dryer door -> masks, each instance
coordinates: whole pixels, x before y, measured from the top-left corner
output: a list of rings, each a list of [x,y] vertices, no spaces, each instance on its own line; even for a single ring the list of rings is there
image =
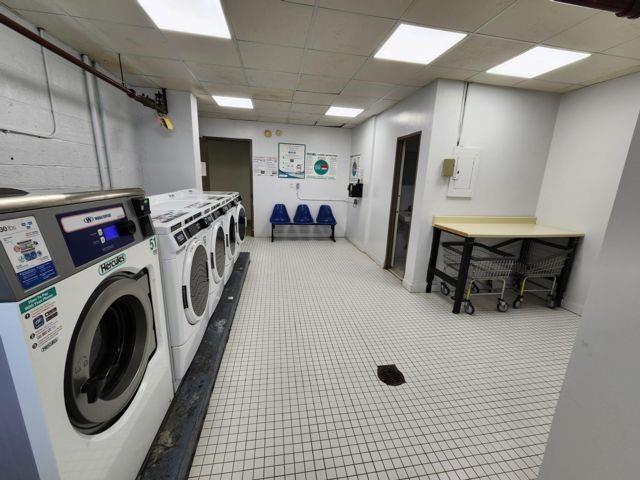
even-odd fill
[[[196,237],[188,246],[185,253],[185,262],[183,272],[183,284],[182,289],[183,303],[187,320],[192,324],[197,324],[206,316],[209,292],[209,270],[208,255],[206,247],[203,241]]]
[[[156,348],[153,310],[147,273],[143,270],[136,275],[124,272],[113,274],[101,283],[92,295],[84,308],[73,332],[65,366],[64,388],[65,404],[70,421],[76,429],[86,434],[95,434],[103,431],[113,424],[125,411],[133,399],[143,379],[147,365]]]
[[[229,215],[228,234],[228,239],[229,251],[230,259],[234,259],[236,253],[237,247],[237,226],[234,214]]]
[[[224,229],[222,223],[218,223],[213,226],[211,245],[211,260],[210,262],[213,280],[216,284],[222,281],[224,276],[224,272],[227,260],[226,255],[225,240]]]
[[[245,207],[240,203],[237,207],[237,225],[238,237],[237,235],[238,243],[240,244],[245,241],[247,223]]]

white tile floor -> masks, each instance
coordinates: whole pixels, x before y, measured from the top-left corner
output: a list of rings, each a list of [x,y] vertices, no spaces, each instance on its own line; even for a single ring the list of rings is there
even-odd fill
[[[505,314],[496,313],[493,299],[483,310],[479,301],[476,316],[450,314],[451,302],[438,294],[412,294],[403,289],[396,277],[380,268],[346,241],[279,240],[253,239],[244,245],[251,253],[251,264],[191,471],[191,478],[219,479],[297,478],[312,479],[347,478],[388,479],[536,479],[579,318],[561,309],[554,311],[535,305]],[[398,387],[387,386],[377,379],[377,365],[396,363],[408,382]]]

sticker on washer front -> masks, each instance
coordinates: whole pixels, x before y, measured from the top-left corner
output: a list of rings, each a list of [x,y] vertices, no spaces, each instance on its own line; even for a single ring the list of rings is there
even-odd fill
[[[23,320],[24,331],[26,332],[27,338],[32,350],[44,353],[57,343],[62,330],[62,325],[59,315],[59,309],[56,298],[57,292],[54,286],[27,299],[19,304],[19,310]]]
[[[30,216],[0,222],[0,240],[23,289],[28,290],[56,276],[57,272],[42,235],[34,217]]]

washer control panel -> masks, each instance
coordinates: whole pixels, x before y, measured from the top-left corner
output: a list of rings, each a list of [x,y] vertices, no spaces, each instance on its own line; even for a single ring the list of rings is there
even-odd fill
[[[111,206],[56,215],[70,254],[76,267],[83,265],[134,242],[134,235],[137,230],[137,223],[128,218],[122,203]]]

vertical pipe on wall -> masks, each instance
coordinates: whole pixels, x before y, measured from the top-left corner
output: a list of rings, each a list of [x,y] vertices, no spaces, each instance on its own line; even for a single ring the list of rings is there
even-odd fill
[[[111,168],[111,157],[107,140],[108,137],[106,129],[106,118],[104,106],[105,104],[102,93],[101,84],[96,78],[96,77],[92,75],[97,93],[97,106],[100,116],[100,125],[102,136],[104,143],[105,164],[109,188],[114,188],[113,178]],[[95,61],[92,61],[92,66],[97,69],[98,67]]]
[[[101,189],[111,189],[111,184],[109,176],[108,161],[106,150],[106,142],[104,136],[104,131],[101,125],[101,119],[98,111],[99,107],[96,94],[97,88],[95,77],[88,72],[84,71],[85,82],[87,91],[87,99],[89,107],[97,161]],[[87,55],[83,54],[82,57],[83,62],[90,65],[91,61]]]

